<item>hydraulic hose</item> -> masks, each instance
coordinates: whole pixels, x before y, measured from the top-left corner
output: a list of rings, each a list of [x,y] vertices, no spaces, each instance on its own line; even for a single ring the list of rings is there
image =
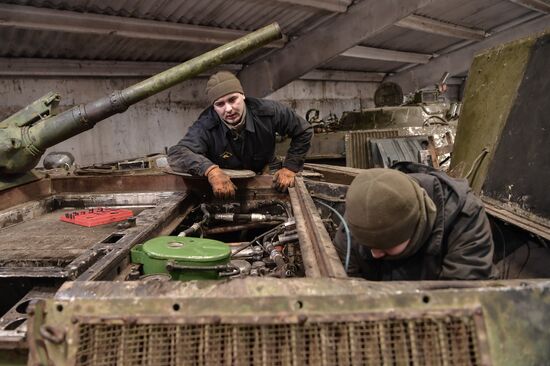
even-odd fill
[[[316,199],[315,202],[319,203],[334,212],[341,221],[343,225],[345,230],[347,243],[346,248],[345,264],[344,266],[346,273],[348,272],[351,252],[351,236],[349,228],[343,216],[335,209],[331,206],[321,201]]]

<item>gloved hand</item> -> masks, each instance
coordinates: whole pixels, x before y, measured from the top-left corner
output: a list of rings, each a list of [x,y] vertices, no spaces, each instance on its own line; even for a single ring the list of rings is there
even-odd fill
[[[295,177],[296,173],[284,167],[277,171],[274,175],[273,180],[273,187],[281,192],[286,192],[289,187],[294,187]]]
[[[212,165],[214,166],[209,167],[205,173],[212,188],[215,197],[223,199],[234,198],[235,196],[236,186],[232,182],[229,176],[221,169],[216,165]]]

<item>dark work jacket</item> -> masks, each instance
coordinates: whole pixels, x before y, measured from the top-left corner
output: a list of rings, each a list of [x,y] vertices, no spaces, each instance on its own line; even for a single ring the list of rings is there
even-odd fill
[[[225,125],[217,114],[212,105],[203,111],[196,122],[189,129],[184,138],[168,150],[168,160],[172,169],[196,175],[204,175],[207,168],[214,164],[218,165],[222,168],[235,169],[246,169],[259,172],[268,164],[272,163],[274,159],[276,132],[283,136],[288,136],[292,138],[283,166],[295,172],[301,171],[313,132],[310,124],[300,117],[289,108],[275,101],[247,97],[245,101],[247,110],[244,130],[238,136]]]
[[[435,203],[437,210],[436,219],[430,236],[418,251],[410,257],[398,260],[374,259],[369,249],[352,237],[351,253],[348,274],[353,277],[362,277],[369,280],[421,280],[486,279],[495,277],[493,262],[494,246],[489,222],[482,203],[472,192],[466,180],[452,178],[445,174],[427,166],[414,163],[398,163],[394,168],[404,172],[417,181]],[[346,254],[346,236],[342,226],[338,230],[334,242],[340,258],[344,263]]]

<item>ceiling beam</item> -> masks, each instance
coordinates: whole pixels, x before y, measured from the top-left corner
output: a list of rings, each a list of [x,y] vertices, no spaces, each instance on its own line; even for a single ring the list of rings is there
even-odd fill
[[[453,75],[459,75],[467,72],[475,55],[487,49],[531,35],[548,30],[548,26],[550,21],[550,15],[538,17],[534,20],[498,33],[493,33],[493,35],[483,41],[471,44],[465,47],[450,53],[439,56],[427,64],[418,66],[385,78],[384,81],[389,81],[398,83],[402,88],[405,93],[437,83],[441,75],[445,72],[449,72]]]
[[[404,28],[445,36],[463,39],[478,40],[482,40],[490,35],[483,30],[470,28],[433,19],[413,14],[397,22],[395,25]],[[536,0],[524,0],[527,1],[538,1]]]
[[[314,30],[290,42],[282,49],[272,52],[268,57],[245,67],[239,74],[244,87],[250,95],[260,97],[265,96],[271,93],[319,66],[366,39],[435,0],[364,0],[350,6],[347,12],[339,14],[333,17],[330,22],[324,23]]]
[[[366,72],[351,71],[329,70],[313,70],[301,76],[300,79],[304,80],[327,81],[334,81],[357,82],[374,82],[378,83],[382,81],[385,75],[384,73]]]
[[[0,27],[9,27],[41,31],[49,31],[101,35],[108,37],[113,36],[134,39],[204,43],[215,45],[225,44],[247,34],[247,32],[208,27],[129,18],[123,17],[38,8],[27,6],[0,4]],[[265,46],[281,48],[284,44],[284,40],[271,43]]]
[[[145,78],[159,73],[177,65],[177,63],[161,62],[115,61],[60,59],[22,58],[0,58],[0,76],[17,77],[116,77],[122,78],[127,77]],[[303,75],[300,79],[304,80],[325,81],[371,82],[380,82],[384,77],[385,73],[361,72],[334,70],[315,70]],[[236,64],[225,64],[200,74],[198,77],[206,77],[220,70],[229,70],[236,73],[242,69],[242,65]]]
[[[542,16],[544,16],[539,13],[530,13],[523,16],[514,19],[506,23],[500,25],[489,30],[489,34],[495,34],[516,27],[522,24],[533,20]],[[470,40],[464,40],[444,48],[436,51],[438,55],[450,53],[463,48],[475,42],[476,41]],[[394,71],[394,74],[410,69],[417,66],[413,64],[409,64],[402,67]]]
[[[303,6],[316,9],[339,13],[346,12],[347,8],[351,4],[352,0],[275,0],[278,2],[287,4]]]
[[[538,12],[544,13],[546,14],[550,14],[550,1],[546,0],[509,0],[517,4]]]
[[[148,77],[157,74],[170,68],[178,65],[178,63],[158,62],[118,61],[113,61],[61,59],[19,58],[0,58],[0,76],[35,77]],[[224,64],[201,74],[199,76],[208,76],[220,70],[230,70],[237,73],[241,68],[241,65],[235,64]]]
[[[376,60],[389,61],[419,64],[426,64],[434,56],[430,54],[397,51],[377,48],[360,46],[356,46],[340,54],[340,56]]]

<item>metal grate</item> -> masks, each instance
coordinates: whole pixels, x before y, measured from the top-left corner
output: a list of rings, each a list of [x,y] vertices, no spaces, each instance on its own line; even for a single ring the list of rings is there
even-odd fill
[[[398,130],[392,129],[382,130],[373,130],[351,131],[347,132],[345,136],[346,160],[346,166],[350,167],[366,169],[372,167],[372,158],[368,146],[369,139],[391,138],[398,137]]]
[[[390,319],[362,321],[294,324],[187,324],[183,325],[171,324],[80,324],[76,364],[82,366],[133,365],[290,365],[481,365],[480,347],[474,319],[470,316],[446,316],[438,318]]]

